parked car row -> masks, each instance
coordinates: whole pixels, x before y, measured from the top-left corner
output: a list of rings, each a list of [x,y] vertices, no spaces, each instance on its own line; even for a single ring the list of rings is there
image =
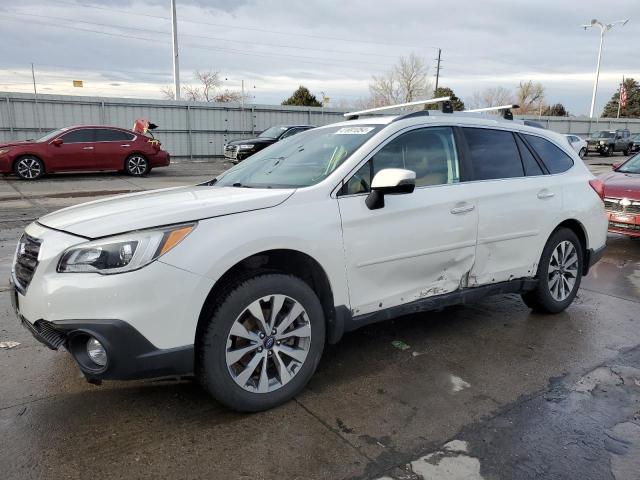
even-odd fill
[[[271,127],[260,133],[257,137],[230,141],[223,146],[224,158],[230,159],[234,163],[238,163],[268,146],[302,132],[316,127],[312,125],[280,125]]]
[[[25,180],[37,180],[47,173],[81,171],[122,171],[134,176],[142,176],[148,174],[153,168],[169,166],[170,154],[160,148],[161,144],[151,136],[145,135],[146,127],[141,131],[132,131],[121,128],[89,125],[62,128],[52,131],[37,139],[0,144],[0,173],[5,174],[13,173]]]

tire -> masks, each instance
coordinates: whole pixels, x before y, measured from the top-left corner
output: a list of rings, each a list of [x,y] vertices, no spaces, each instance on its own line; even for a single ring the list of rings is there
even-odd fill
[[[149,162],[143,155],[139,154],[133,154],[128,157],[125,161],[124,169],[127,174],[133,176],[138,176],[138,177],[146,175],[150,170]]]
[[[583,158],[587,156],[587,151],[586,147],[583,147],[579,152],[579,153],[580,158]]]
[[[217,303],[205,309],[206,323],[198,338],[197,357],[197,376],[201,384],[217,401],[234,410],[246,412],[255,412],[272,408],[289,400],[301,391],[314,373],[321,358],[325,340],[325,318],[319,299],[311,288],[302,280],[294,276],[276,273],[259,275],[231,286],[221,295]],[[262,325],[257,319],[262,312],[266,325]],[[271,309],[278,311],[275,319],[271,320]],[[295,308],[294,318],[289,315]]]
[[[571,304],[579,289],[584,268],[584,254],[582,246],[577,236],[572,230],[565,228],[560,228],[551,235],[543,251],[538,268],[537,277],[538,283],[535,289],[522,295],[523,302],[536,312],[545,313],[558,313],[564,310]],[[555,269],[556,261],[559,257],[560,261],[560,268]],[[562,259],[562,252],[568,252],[564,261]],[[574,253],[577,257],[574,261]]]
[[[610,146],[608,146],[606,152],[605,151],[605,156],[610,157],[614,154],[613,153],[614,147]]]
[[[629,154],[629,150],[628,148],[624,150],[623,151],[623,155],[628,156]]]
[[[38,158],[34,156],[24,156],[17,159],[14,165],[14,171],[17,176],[24,180],[36,180],[40,178],[44,175],[45,171],[44,163]]]

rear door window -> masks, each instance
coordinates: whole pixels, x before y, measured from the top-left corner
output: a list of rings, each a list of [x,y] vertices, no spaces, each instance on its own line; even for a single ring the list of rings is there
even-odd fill
[[[475,180],[484,180],[520,177],[524,176],[524,169],[513,133],[508,131],[478,128],[462,128],[469,150]]]
[[[526,144],[516,135],[516,141],[520,154],[524,168],[526,176],[532,176],[543,175],[544,173],[542,169],[533,155]]]
[[[538,136],[524,134],[526,140],[531,145],[550,173],[555,174],[564,172],[570,169],[573,165],[573,159],[550,141]]]
[[[119,130],[104,128],[106,129],[96,129],[95,141],[99,142],[112,141],[130,141],[134,139],[134,134],[133,134]]]

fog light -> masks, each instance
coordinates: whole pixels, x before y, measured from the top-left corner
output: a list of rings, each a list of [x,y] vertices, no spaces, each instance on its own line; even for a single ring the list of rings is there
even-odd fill
[[[86,348],[88,356],[94,363],[101,367],[105,366],[107,362],[107,355],[105,350],[102,344],[95,338],[91,337],[87,342]]]

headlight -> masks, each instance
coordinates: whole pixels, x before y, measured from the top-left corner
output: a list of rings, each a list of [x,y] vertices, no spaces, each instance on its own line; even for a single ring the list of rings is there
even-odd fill
[[[599,142],[601,145],[605,145],[607,143],[603,140],[602,140]]]
[[[249,150],[254,148],[254,145],[248,144],[241,144],[240,146],[239,144],[239,149],[242,150]]]
[[[63,273],[69,272],[82,273],[117,274],[142,268],[169,251],[179,243],[194,229],[196,224],[183,224],[164,228],[151,230],[145,230],[93,241],[72,247],[64,252],[58,264],[57,271]]]
[[[1,148],[0,151],[0,155],[3,155],[7,153],[11,150],[11,147],[6,147],[8,148]]]

